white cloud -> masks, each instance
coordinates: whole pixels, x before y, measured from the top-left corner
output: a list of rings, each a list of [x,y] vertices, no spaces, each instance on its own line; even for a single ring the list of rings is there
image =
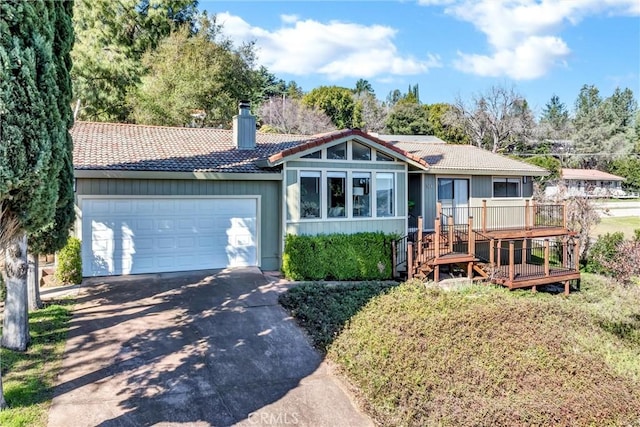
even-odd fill
[[[235,41],[256,41],[258,48],[258,61],[274,73],[284,73],[296,75],[321,74],[330,79],[338,79],[346,77],[368,78],[381,77],[392,75],[414,75],[426,72],[431,68],[443,66],[438,56],[425,53],[423,58],[399,54],[393,40],[397,31],[389,26],[376,25],[366,25],[337,21],[324,23],[309,19],[302,20],[292,15],[281,15],[283,27],[273,31],[252,26],[241,18],[227,13],[220,13],[216,15],[223,28],[223,32]]]
[[[575,25],[588,16],[599,14],[636,16],[640,15],[640,0],[420,0],[421,4],[431,6],[444,6],[445,13],[472,24],[480,31],[486,35],[491,54],[464,53],[458,52],[459,58],[454,62],[454,66],[462,71],[485,76],[506,76],[519,80],[533,79],[543,76],[554,66],[564,63],[571,51],[568,45],[558,35],[563,25],[570,24]]]

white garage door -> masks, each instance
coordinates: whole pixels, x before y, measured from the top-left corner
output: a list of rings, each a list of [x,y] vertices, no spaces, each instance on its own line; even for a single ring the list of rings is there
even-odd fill
[[[257,216],[258,198],[248,198],[86,198],[81,201],[82,217],[82,255],[84,276],[96,276],[164,272],[258,265]]]

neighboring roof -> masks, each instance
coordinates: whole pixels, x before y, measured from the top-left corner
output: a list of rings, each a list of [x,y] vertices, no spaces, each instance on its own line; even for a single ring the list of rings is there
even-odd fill
[[[76,122],[70,132],[74,142],[74,169],[89,170],[166,171],[177,172],[215,172],[258,173],[271,172],[257,167],[256,162],[271,155],[296,146],[309,139],[309,136],[256,133],[256,149],[241,150],[234,147],[232,130],[226,130],[210,128],[189,128],[89,122]]]
[[[489,174],[494,175],[498,174],[509,175],[536,176],[544,176],[550,174],[547,170],[524,162],[469,145],[462,145],[416,142],[397,142],[396,147],[420,157],[428,163],[432,172],[454,172],[469,171],[476,175]]]
[[[74,169],[80,170],[191,172],[263,173],[274,171],[270,167],[276,166],[292,155],[347,137],[357,137],[381,145],[401,158],[425,168],[429,166],[424,160],[402,150],[387,142],[376,138],[359,130],[341,130],[318,135],[291,135],[262,133],[256,132],[256,149],[238,149],[233,145],[233,130],[206,128],[171,127],[91,122],[76,122],[70,132],[74,142]]]
[[[286,161],[287,157],[294,155],[300,152],[309,150],[348,137],[358,137],[374,143],[386,148],[400,157],[410,162],[418,165],[424,168],[428,168],[429,164],[423,159],[417,156],[407,152],[388,142],[371,135],[358,129],[345,129],[314,136],[304,143],[275,154],[268,158],[268,165],[276,165]]]
[[[578,169],[562,168],[562,178],[566,180],[595,180],[618,181],[624,181],[625,178],[605,172],[597,170],[591,169]]]
[[[394,143],[399,142],[418,142],[422,143],[443,144],[447,144],[444,140],[432,135],[388,135],[384,134],[370,133],[379,139],[390,142]]]

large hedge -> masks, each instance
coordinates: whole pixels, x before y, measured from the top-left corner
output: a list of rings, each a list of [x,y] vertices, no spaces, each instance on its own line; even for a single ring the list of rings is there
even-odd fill
[[[394,235],[389,235],[379,232],[366,232],[368,233],[323,235],[311,236],[290,234],[286,236],[283,260],[283,271],[286,277],[293,280],[369,280],[390,279],[392,275],[391,258],[391,241],[398,237]]]

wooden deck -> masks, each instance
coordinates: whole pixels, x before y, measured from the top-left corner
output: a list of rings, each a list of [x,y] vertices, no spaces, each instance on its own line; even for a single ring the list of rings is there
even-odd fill
[[[441,267],[448,267],[450,272],[456,266],[466,272],[469,279],[478,276],[512,289],[531,287],[535,292],[536,286],[554,283],[564,283],[565,293],[569,292],[570,283],[580,278],[577,253],[579,242],[575,239],[576,233],[569,230],[566,226],[566,218],[564,206],[555,205],[544,207],[531,206],[528,202],[525,207],[524,222],[521,227],[491,227],[486,218],[487,206],[480,209],[481,228],[471,215],[464,224],[454,223],[454,215],[444,215],[435,219],[433,229],[426,231],[419,216],[414,239],[406,242],[406,265],[408,278],[417,277],[423,279],[430,277],[436,282],[440,280]],[[496,207],[492,207],[494,217],[497,211]],[[548,217],[540,216],[548,212]],[[440,204],[437,211],[442,212]],[[563,220],[558,224],[558,217]]]

